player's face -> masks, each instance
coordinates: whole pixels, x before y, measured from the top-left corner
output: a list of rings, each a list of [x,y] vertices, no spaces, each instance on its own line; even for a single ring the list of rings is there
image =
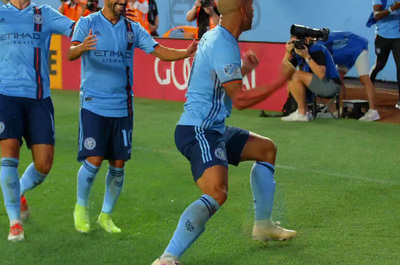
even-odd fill
[[[125,13],[126,8],[127,4],[127,0],[106,0],[105,3],[108,8],[117,16]]]
[[[243,27],[243,31],[246,31],[251,29],[252,27],[252,25],[254,14],[253,0],[244,0],[243,2],[244,12]]]

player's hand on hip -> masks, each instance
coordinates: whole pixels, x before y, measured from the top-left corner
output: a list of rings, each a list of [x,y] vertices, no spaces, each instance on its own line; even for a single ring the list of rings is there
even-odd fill
[[[187,49],[186,48],[187,57],[194,57],[197,51],[198,43],[198,41],[197,40],[193,40],[193,42],[189,45]]]
[[[84,52],[86,52],[85,51],[96,50],[96,47],[98,39],[96,39],[96,35],[93,35],[92,33],[92,29],[89,30],[89,35],[85,38],[81,45],[82,48]]]
[[[400,9],[400,1],[396,1],[394,4],[394,5],[391,6],[392,11],[393,10],[397,10]]]
[[[259,63],[259,60],[257,56],[254,52],[250,50],[242,54],[243,58],[242,61],[242,68],[246,70],[246,72],[250,72],[251,71],[257,67]]]

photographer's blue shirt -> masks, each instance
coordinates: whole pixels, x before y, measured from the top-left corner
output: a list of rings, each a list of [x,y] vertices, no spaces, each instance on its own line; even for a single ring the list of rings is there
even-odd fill
[[[308,51],[313,60],[319,65],[325,65],[326,69],[325,79],[331,79],[337,84],[341,85],[340,77],[333,59],[331,54],[326,47],[320,44],[316,43],[309,47]],[[302,66],[302,71],[313,73],[309,66],[301,56],[297,54],[295,54],[291,61],[294,66]]]
[[[331,31],[327,42],[319,41],[317,43],[325,46],[329,51],[332,55],[335,65],[345,66],[349,69],[353,67],[357,59],[363,50],[368,50],[368,40],[360,36],[350,32],[339,32]]]
[[[45,5],[39,6],[33,3],[21,11],[10,3],[0,7],[0,94],[10,96],[37,99],[46,98],[50,96],[50,84],[48,60],[50,43],[52,34],[56,33],[70,36],[73,30],[74,22],[49,6]]]
[[[396,11],[391,12],[388,16],[382,19],[377,20],[376,27],[376,34],[384,38],[391,39],[393,39],[400,38],[400,11],[398,10],[394,10]],[[387,0],[386,6],[384,8],[382,5],[382,0],[373,0],[373,5],[375,6],[379,5],[382,6],[382,10],[388,9],[391,6],[397,1],[393,0]]]
[[[96,50],[88,51],[83,54],[81,58],[81,107],[101,116],[108,117],[124,117],[130,115],[133,110],[133,94],[132,90],[133,78],[133,64],[134,48],[140,48],[148,54],[153,52],[159,44],[154,40],[140,24],[127,19],[121,16],[120,20],[114,25],[101,12],[97,12],[85,17],[81,17],[76,26],[71,42],[83,42],[85,38],[89,35],[89,30],[92,29],[92,34],[96,36],[97,40]]]
[[[232,102],[224,90],[223,86],[232,82],[242,82],[241,65],[241,57],[238,42],[231,33],[221,26],[218,26],[204,35],[199,44],[191,73],[188,90],[186,94],[187,101],[184,105],[184,112],[181,116],[178,125],[187,125],[199,127],[203,129],[217,130],[223,134],[225,131],[225,118],[230,116],[232,108]]]

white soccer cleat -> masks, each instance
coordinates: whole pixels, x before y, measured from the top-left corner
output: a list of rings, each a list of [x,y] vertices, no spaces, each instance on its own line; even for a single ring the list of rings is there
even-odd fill
[[[261,242],[274,241],[282,241],[289,240],[297,236],[297,232],[295,230],[291,230],[283,228],[279,226],[281,224],[278,222],[274,223],[271,221],[267,220],[267,221],[260,224],[255,224],[253,227],[252,235],[254,240],[263,241]]]
[[[380,116],[377,110],[373,110],[369,109],[365,114],[365,115],[358,120],[363,121],[375,121],[380,119]]]
[[[16,222],[15,224],[11,225],[10,230],[8,237],[8,240],[12,242],[18,242],[23,241],[25,240],[23,227],[22,226],[22,222]]]
[[[306,113],[307,114],[300,114],[297,109],[296,111],[292,113],[288,116],[284,117],[281,118],[282,121],[299,121],[306,122],[311,120],[312,119],[310,115]]]
[[[182,264],[178,261],[172,258],[159,258],[155,260],[152,264],[153,265],[180,265]]]

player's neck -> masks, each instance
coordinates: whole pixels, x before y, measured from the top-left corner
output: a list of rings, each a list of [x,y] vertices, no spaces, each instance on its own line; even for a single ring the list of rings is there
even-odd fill
[[[109,20],[111,23],[115,25],[119,20],[121,16],[119,15],[117,15],[109,9],[105,7],[101,10],[101,11],[105,18]]]
[[[12,0],[10,1],[12,5],[13,5],[17,8],[21,10],[26,8],[27,7],[31,4],[31,1],[29,0]]]
[[[240,36],[242,32],[241,26],[239,21],[239,24],[238,21],[234,19],[235,18],[221,16],[220,21],[220,25],[223,27],[228,31],[237,39],[239,39]]]

